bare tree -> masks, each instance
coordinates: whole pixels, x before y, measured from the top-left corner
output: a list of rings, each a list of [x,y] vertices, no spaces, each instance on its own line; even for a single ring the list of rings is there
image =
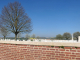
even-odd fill
[[[1,33],[4,37],[4,41],[6,37],[9,33],[9,32],[5,27],[1,27],[0,30]]]
[[[35,38],[35,34],[33,34],[32,36],[33,40]]]
[[[18,33],[17,37],[20,38],[21,37],[21,33]]]
[[[15,40],[17,40],[17,34],[23,32],[31,32],[32,31],[31,26],[31,20],[27,15],[25,12],[25,11],[19,2],[13,2],[15,3],[10,3],[6,6],[4,6],[2,10],[2,14],[0,16],[1,21],[3,22],[3,26],[6,27],[7,27],[8,31],[10,31],[14,33],[15,35]]]
[[[26,36],[27,41],[30,37],[27,33]]]
[[[40,39],[40,37],[38,36],[35,38]]]

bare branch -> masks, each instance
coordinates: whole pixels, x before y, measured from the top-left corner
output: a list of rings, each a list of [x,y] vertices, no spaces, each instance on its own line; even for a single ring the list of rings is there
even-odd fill
[[[12,32],[17,36],[18,33],[23,32],[31,32],[32,31],[31,27],[32,28],[31,24],[31,20],[27,15],[25,12],[25,11],[19,2],[13,2],[15,3],[10,3],[6,6],[4,6],[2,10],[2,14],[0,15],[0,19],[3,23],[1,24],[5,27],[6,27],[7,30]]]

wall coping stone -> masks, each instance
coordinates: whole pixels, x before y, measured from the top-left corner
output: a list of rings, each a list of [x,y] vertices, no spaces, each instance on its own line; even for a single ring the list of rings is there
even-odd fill
[[[31,45],[39,45],[52,46],[69,46],[72,47],[70,46],[75,47],[80,47],[80,42],[38,42],[30,41],[32,42],[26,41],[0,41],[0,43],[5,43],[14,44],[18,44]]]

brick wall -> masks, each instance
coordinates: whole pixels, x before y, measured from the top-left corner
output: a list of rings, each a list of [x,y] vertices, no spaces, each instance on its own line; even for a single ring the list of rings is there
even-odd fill
[[[80,48],[78,47],[74,48],[76,47],[67,47],[53,46],[41,46],[31,45],[27,45],[13,44],[7,44],[1,43],[0,46],[0,60],[80,60]]]

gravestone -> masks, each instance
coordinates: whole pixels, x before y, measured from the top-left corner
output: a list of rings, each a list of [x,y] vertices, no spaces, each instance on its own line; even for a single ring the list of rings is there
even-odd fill
[[[80,42],[80,36],[78,36],[78,42]]]

